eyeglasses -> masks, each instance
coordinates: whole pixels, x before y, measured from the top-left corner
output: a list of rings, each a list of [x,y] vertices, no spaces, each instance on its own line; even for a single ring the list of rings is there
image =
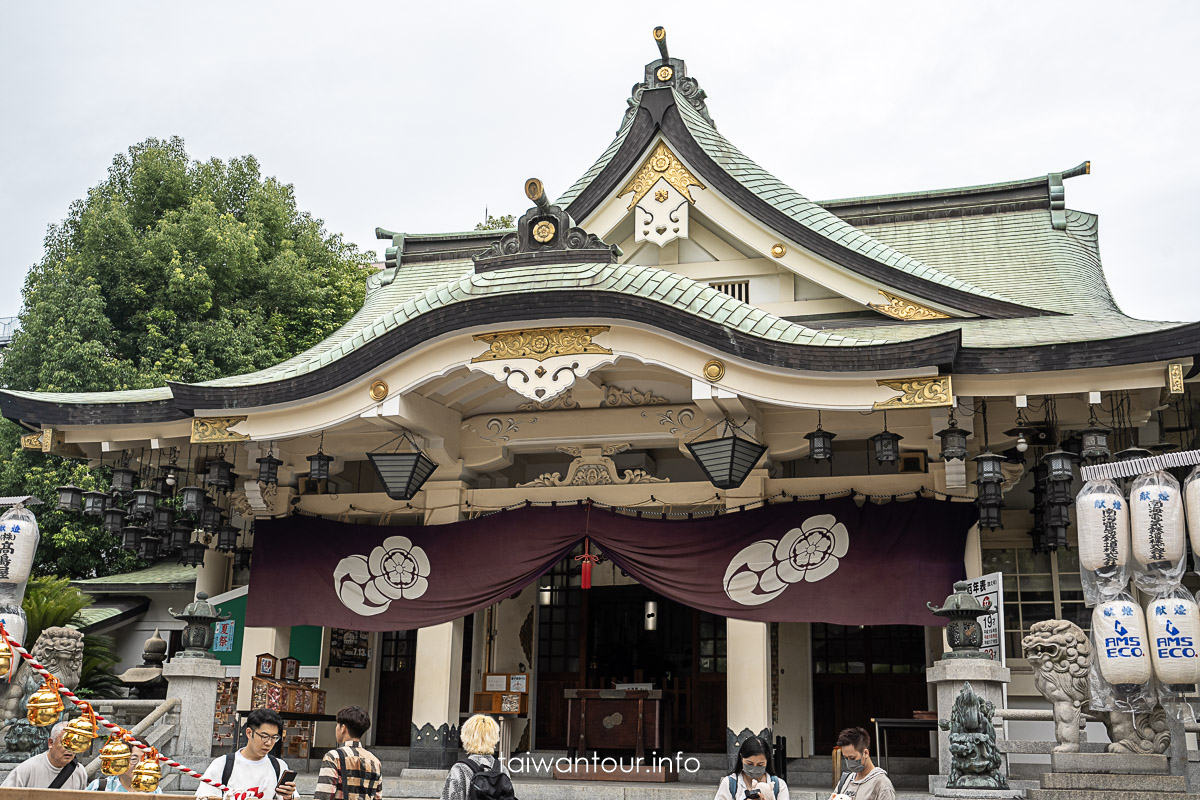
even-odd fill
[[[251,732],[263,742],[267,744],[272,745],[281,740],[281,735],[277,734],[272,735],[257,731]]]

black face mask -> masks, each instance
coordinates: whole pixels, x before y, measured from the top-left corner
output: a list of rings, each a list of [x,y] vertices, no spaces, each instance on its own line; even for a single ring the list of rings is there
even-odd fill
[[[844,772],[859,772],[863,767],[863,761],[860,759],[851,759],[843,756],[842,763]]]

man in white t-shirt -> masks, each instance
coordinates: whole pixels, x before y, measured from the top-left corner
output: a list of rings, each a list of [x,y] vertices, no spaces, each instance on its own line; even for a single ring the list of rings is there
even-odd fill
[[[24,787],[46,789],[83,790],[86,783],[86,770],[76,763],[75,754],[62,746],[61,737],[67,725],[67,721],[61,721],[52,728],[47,751],[31,757],[14,768],[3,782],[3,787]]]
[[[274,710],[258,709],[251,712],[246,721],[247,745],[237,752],[214,760],[205,772],[204,777],[227,786],[231,792],[226,795],[227,800],[270,800],[274,798],[291,799],[295,791],[293,782],[279,783],[280,776],[288,769],[285,762],[269,754],[281,737],[283,728],[282,720]],[[198,798],[220,798],[220,792],[214,786],[201,782],[194,795]]]

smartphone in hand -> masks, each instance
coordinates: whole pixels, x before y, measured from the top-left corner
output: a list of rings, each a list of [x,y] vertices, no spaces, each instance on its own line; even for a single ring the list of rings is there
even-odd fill
[[[293,770],[286,770],[281,774],[278,782],[282,784],[293,784],[297,776],[297,772]]]

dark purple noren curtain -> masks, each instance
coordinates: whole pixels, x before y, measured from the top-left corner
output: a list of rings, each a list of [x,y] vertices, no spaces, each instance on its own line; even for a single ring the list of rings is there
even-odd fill
[[[642,585],[680,603],[723,616],[762,621],[818,621],[842,624],[939,624],[925,607],[926,600],[940,603],[963,576],[964,537],[976,518],[975,504],[924,499],[859,506],[849,498],[816,502],[787,502],[747,511],[687,521],[645,520],[581,505],[524,508],[453,524],[427,527],[381,527],[346,524],[299,515],[257,523],[246,624],[256,626],[314,625],[362,630],[402,630],[439,624],[478,611],[523,589],[563,558],[584,538]]]

